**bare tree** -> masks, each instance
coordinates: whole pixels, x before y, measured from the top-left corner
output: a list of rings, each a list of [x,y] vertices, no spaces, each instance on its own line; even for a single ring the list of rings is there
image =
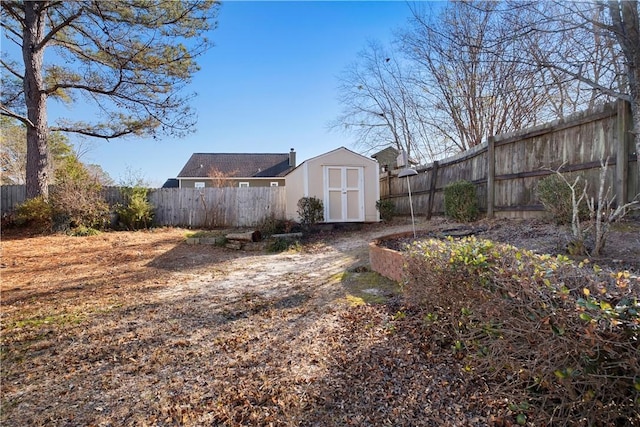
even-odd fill
[[[432,137],[424,127],[425,122],[424,117],[428,114],[419,98],[418,87],[414,85],[414,80],[405,64],[377,41],[370,41],[364,49],[359,53],[357,61],[345,69],[339,80],[339,99],[343,107],[342,113],[331,126],[355,135],[359,144],[371,150],[379,149],[392,145],[400,151],[405,150],[410,157],[418,161],[422,161],[435,158],[443,152],[451,151],[442,141]]]
[[[390,144],[423,158],[433,158],[445,152],[466,150],[485,141],[489,136],[515,131],[577,112],[614,98],[631,101],[636,149],[640,160],[640,74],[640,32],[638,28],[638,0],[605,2],[515,1],[498,2],[478,0],[467,0],[438,5],[419,3],[412,5],[412,25],[399,35],[399,44],[405,57],[399,59],[376,43],[370,43],[341,78],[340,97],[344,110],[334,125],[355,133],[360,143],[372,149]]]
[[[214,26],[218,3],[211,1],[154,1],[150,2],[110,1],[21,1],[3,0],[1,4],[0,22],[4,38],[18,47],[22,54],[20,60],[0,59],[3,87],[0,103],[0,114],[14,118],[26,125],[27,137],[27,152],[26,181],[28,198],[47,194],[49,148],[47,138],[50,131],[61,131],[108,139],[129,135],[152,136],[167,134],[179,136],[191,130],[196,120],[188,106],[191,95],[182,92],[198,68],[195,58],[211,46],[204,34]],[[97,107],[96,124],[64,119],[50,127],[47,115],[47,101],[52,100],[72,103],[81,98]]]
[[[503,57],[518,55],[520,46],[511,34],[511,28],[505,20],[497,2],[477,1],[450,2],[441,10],[426,9],[420,5],[412,7],[414,25],[402,35],[403,50],[417,65],[419,85],[431,112],[426,118],[434,134],[442,134],[462,151],[481,143],[490,136],[517,130],[537,123],[540,111],[545,106],[545,94],[541,91],[530,66],[513,61],[504,61]]]
[[[226,173],[212,166],[207,175],[211,182],[212,187],[217,188],[231,187],[233,180],[232,177],[236,175],[240,170],[236,169],[230,172]]]
[[[635,141],[638,171],[640,172],[640,19],[639,4],[637,0],[627,0],[623,1],[611,0],[608,3],[608,9],[611,19],[611,23],[594,21],[592,25],[596,28],[601,28],[607,31],[605,35],[614,37],[622,50],[627,90],[619,93],[616,97],[630,101],[634,127],[634,137]],[[597,88],[597,80],[587,83]]]
[[[527,22],[520,21],[522,27],[513,26],[514,37],[528,42],[533,47],[531,56],[522,55],[509,60],[520,63],[530,61],[544,74],[562,82],[568,88],[581,88],[583,96],[587,87],[591,96],[582,97],[582,102],[587,101],[587,106],[600,99],[621,99],[630,102],[633,121],[633,129],[639,171],[640,167],[640,33],[639,4],[637,0],[586,2],[534,2],[519,6],[526,9]],[[537,42],[531,42],[533,36]]]
[[[100,165],[96,164],[85,164],[85,168],[86,168],[90,176],[98,182],[102,186],[111,186],[115,185],[115,181],[113,179]]]

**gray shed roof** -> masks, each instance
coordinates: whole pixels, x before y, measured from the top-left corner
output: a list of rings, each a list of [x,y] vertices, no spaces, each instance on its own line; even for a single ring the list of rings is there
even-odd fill
[[[211,171],[214,170],[227,177],[247,178],[266,177],[282,177],[295,167],[295,159],[290,166],[290,153],[194,153],[178,175],[178,178],[197,177],[208,177]]]

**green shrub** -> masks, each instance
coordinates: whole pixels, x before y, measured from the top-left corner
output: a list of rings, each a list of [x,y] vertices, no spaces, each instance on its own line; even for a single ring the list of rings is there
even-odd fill
[[[492,398],[509,400],[534,425],[547,425],[552,418],[557,425],[573,425],[576,419],[583,425],[613,425],[622,420],[640,421],[636,407],[640,401],[640,360],[637,356],[637,343],[640,338],[640,283],[634,282],[628,272],[607,275],[600,270],[572,264],[566,257],[542,255],[510,246],[471,237],[459,240],[431,240],[413,243],[405,254],[405,296],[408,307],[420,314],[425,326],[425,340],[446,349],[463,364],[465,375],[470,384],[480,380],[491,389]]]
[[[120,189],[125,198],[126,204],[117,206],[116,211],[119,217],[119,221],[125,229],[132,230],[148,228],[153,224],[154,210],[153,206],[148,200],[148,189],[143,187],[124,187]]]
[[[14,217],[14,223],[19,226],[31,227],[40,231],[51,230],[53,212],[50,204],[42,197],[38,197],[36,198],[30,199],[17,206]]]
[[[292,243],[290,240],[281,238],[277,238],[270,242],[267,246],[267,252],[273,253],[277,253],[282,252],[288,250]]]
[[[444,204],[445,216],[461,222],[468,222],[476,220],[479,212],[475,185],[467,181],[461,180],[447,185],[444,190]]]
[[[73,236],[78,237],[83,237],[96,235],[100,234],[100,231],[93,228],[82,226],[80,226],[70,231],[72,232],[69,233]]]
[[[381,219],[384,221],[391,221],[395,214],[395,204],[390,200],[377,200],[376,203],[376,209],[379,211]]]
[[[297,212],[300,218],[301,224],[305,226],[311,225],[315,224],[324,220],[324,209],[322,200],[314,197],[304,197],[299,199],[297,205],[298,207]]]
[[[571,190],[568,184],[554,173],[538,181],[536,191],[539,200],[554,221],[558,224],[571,224],[573,213],[573,204]],[[589,218],[586,202],[582,201],[579,206],[579,216],[581,220]],[[576,198],[579,198],[584,189],[584,181],[580,180],[576,185]]]

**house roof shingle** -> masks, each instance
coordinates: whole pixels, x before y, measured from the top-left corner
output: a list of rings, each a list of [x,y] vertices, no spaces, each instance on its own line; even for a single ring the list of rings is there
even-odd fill
[[[179,180],[175,178],[170,178],[166,180],[162,187],[163,188],[179,188]]]
[[[392,157],[396,158],[399,154],[399,150],[394,147],[389,146],[378,152],[372,155],[371,156],[371,157],[376,159],[381,158]]]
[[[214,170],[227,177],[240,178],[273,177],[282,177],[294,168],[289,164],[290,158],[290,153],[194,153],[185,165],[178,175],[178,178],[208,177],[210,172]]]

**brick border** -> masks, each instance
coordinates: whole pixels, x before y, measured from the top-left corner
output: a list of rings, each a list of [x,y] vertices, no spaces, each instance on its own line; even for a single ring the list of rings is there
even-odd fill
[[[403,273],[404,259],[401,252],[380,246],[380,243],[385,240],[391,240],[399,238],[405,238],[413,235],[412,231],[382,236],[369,244],[369,254],[370,266],[372,270],[392,280],[399,282],[403,281]]]

